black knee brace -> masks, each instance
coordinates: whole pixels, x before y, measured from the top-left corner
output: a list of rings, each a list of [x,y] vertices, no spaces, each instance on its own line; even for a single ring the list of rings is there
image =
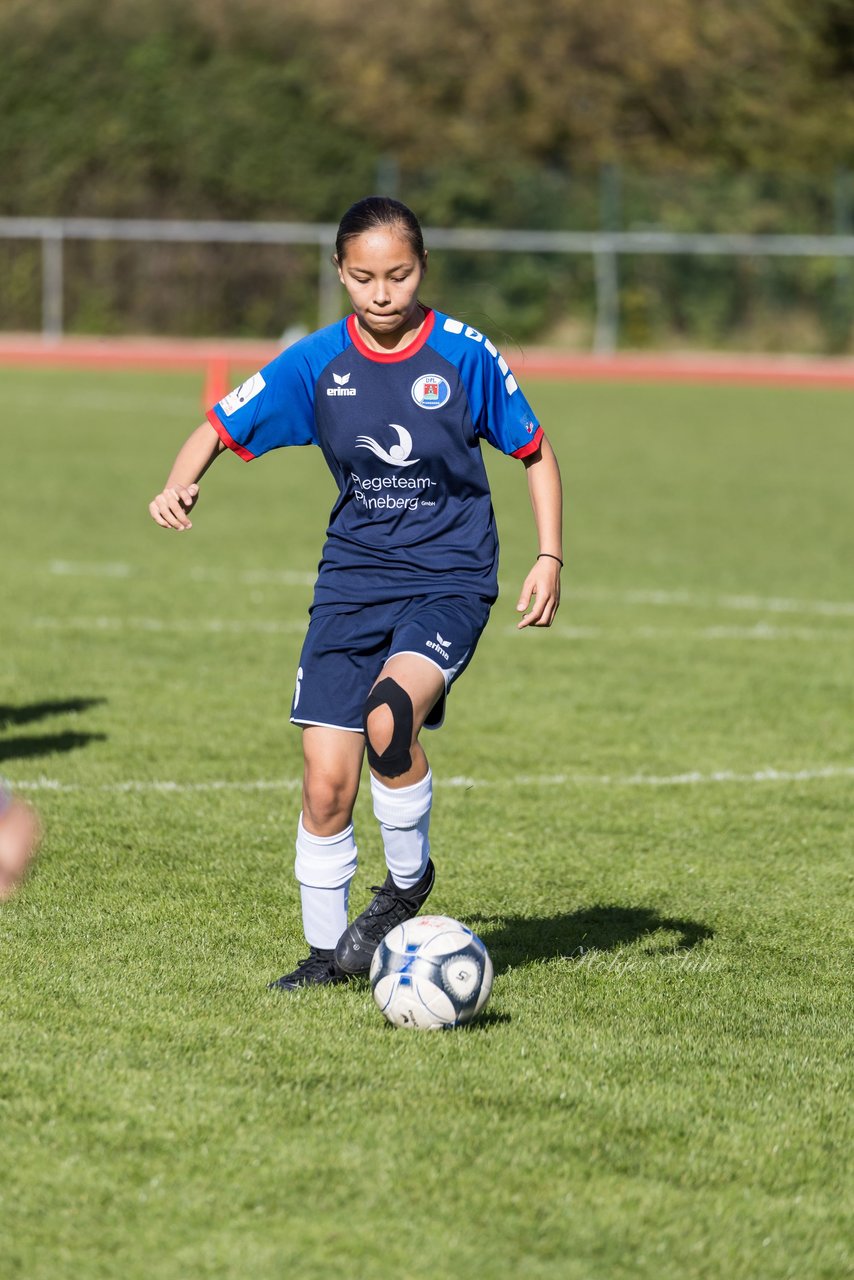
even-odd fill
[[[411,767],[412,762],[410,750],[414,719],[413,703],[405,690],[392,678],[385,678],[375,685],[364,705],[363,720],[369,765],[378,773],[385,777],[394,778],[406,773]],[[371,712],[383,705],[387,705],[392,712],[393,726],[391,739],[383,754],[378,753],[372,745],[368,729],[368,718]]]

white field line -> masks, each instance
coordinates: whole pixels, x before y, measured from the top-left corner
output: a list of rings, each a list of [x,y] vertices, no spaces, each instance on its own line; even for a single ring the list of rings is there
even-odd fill
[[[307,618],[285,621],[271,619],[165,618],[106,615],[81,616],[72,615],[67,617],[38,616],[30,620],[30,625],[36,630],[80,631],[92,634],[129,632],[238,635],[247,634],[296,634],[304,632],[308,626]],[[551,632],[561,639],[579,641],[611,639],[658,640],[677,637],[698,639],[711,642],[734,640],[780,641],[784,640],[815,641],[840,640],[851,642],[854,638],[854,629],[780,627],[759,624],[750,627],[668,628],[645,627],[617,628],[555,626]],[[517,627],[506,627],[503,632],[510,637],[518,634]]]
[[[594,587],[573,587],[570,582],[563,589],[563,598],[634,606],[685,607],[711,610],[786,613],[840,617],[854,617],[854,602],[798,599],[785,597],[766,597],[753,594],[716,594],[678,590],[674,591],[639,589],[616,590]],[[196,566],[189,571],[190,580],[201,582],[240,582],[250,585],[310,586],[314,584],[317,574],[303,570],[254,568],[232,571],[216,567]],[[145,576],[146,569],[127,564],[54,560],[49,563],[47,571],[56,576],[99,577],[120,577]],[[508,590],[511,584],[503,583],[503,588]]]
[[[31,620],[31,625],[36,629],[47,630],[98,632],[109,632],[116,633],[130,631],[153,633],[224,634],[231,635],[254,634],[301,634],[307,629],[307,620],[300,621],[204,619],[166,619],[146,617],[95,616],[90,617],[71,616],[66,618],[46,617],[37,617]]]
[[[63,560],[52,560],[49,565],[49,572],[55,576],[89,577],[128,578],[134,573],[132,566],[126,563],[118,562],[71,562]]]
[[[236,576],[239,582],[249,585],[314,586],[317,576],[317,572],[312,573],[285,569],[256,569],[239,570]],[[215,567],[196,566],[191,569],[190,576],[194,582],[219,582],[233,580],[234,575]]]
[[[733,611],[816,614],[824,616],[854,616],[854,602],[794,599],[783,597],[767,597],[750,594],[738,595],[725,594],[717,595],[692,592],[636,589],[620,591],[594,587],[584,588],[568,585],[562,592],[564,598],[630,605],[675,606]]]
[[[196,566],[190,569],[188,577],[195,582],[238,582],[248,585],[313,586],[316,580],[317,573],[283,569],[249,569],[232,572],[215,567]],[[49,563],[48,570],[51,575],[63,577],[92,577],[127,578],[145,575],[145,571],[127,563],[115,562],[80,562],[60,560],[54,560]]]
[[[535,786],[614,787],[650,787],[655,788],[697,786],[720,784],[786,784],[834,779],[854,779],[854,766],[831,765],[797,770],[781,770],[769,767],[750,772],[723,770],[706,773],[695,771],[670,775],[633,774],[629,775],[591,775],[566,773],[550,775],[519,775],[490,780],[459,776],[434,780],[439,788],[491,790]],[[301,778],[264,779],[244,781],[215,780],[183,783],[173,780],[133,780],[97,785],[77,784],[41,777],[36,779],[9,780],[12,787],[25,792],[74,792],[191,794],[209,792],[269,792],[298,790],[302,784]]]
[[[284,779],[238,781],[218,780],[196,783],[182,783],[172,780],[131,780],[93,786],[82,784],[67,784],[58,780],[43,777],[33,780],[8,780],[12,789],[25,792],[43,791],[64,793],[87,792],[93,791],[112,794],[149,793],[186,794],[223,791],[230,792],[254,792],[299,790],[302,785],[302,779]]]
[[[625,628],[579,627],[556,625],[550,630],[560,638],[579,641],[618,638],[641,640],[651,639],[656,640],[675,637],[712,641],[741,640],[745,639],[763,641],[792,640],[810,641],[841,640],[850,643],[854,638],[854,628],[834,628],[780,627],[765,623],[759,623],[752,626],[716,626],[701,628],[650,627],[646,626]],[[505,634],[513,634],[517,629],[508,627]]]

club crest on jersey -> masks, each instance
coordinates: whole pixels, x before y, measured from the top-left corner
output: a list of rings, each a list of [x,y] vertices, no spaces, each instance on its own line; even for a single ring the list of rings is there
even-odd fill
[[[440,375],[429,373],[422,375],[416,379],[411,388],[411,395],[416,404],[423,408],[430,410],[440,408],[448,402],[451,393],[450,386],[446,379]]]
[[[335,385],[326,389],[326,393],[328,397],[355,396],[357,393],[357,388],[347,386],[351,376],[349,372],[343,375],[333,373],[332,375]]]
[[[387,449],[370,436],[362,435],[356,437],[356,447],[368,449],[377,457],[390,465],[398,467],[410,466],[420,461],[420,458],[410,458],[413,446],[412,437],[406,429],[398,424],[390,423],[390,428],[396,433],[398,440]]]

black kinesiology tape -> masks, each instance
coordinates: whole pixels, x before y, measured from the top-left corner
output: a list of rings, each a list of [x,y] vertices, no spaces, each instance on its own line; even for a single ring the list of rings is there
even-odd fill
[[[379,681],[368,696],[363,709],[363,723],[365,732],[368,758],[371,768],[384,777],[395,778],[409,771],[412,763],[410,750],[414,719],[414,711],[411,699],[404,689],[392,678],[386,678]],[[392,713],[393,727],[391,739],[385,750],[380,755],[373,746],[368,729],[368,719],[373,710],[386,704]]]

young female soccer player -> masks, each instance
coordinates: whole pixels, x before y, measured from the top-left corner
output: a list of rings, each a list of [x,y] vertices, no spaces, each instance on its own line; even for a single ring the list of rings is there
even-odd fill
[[[304,763],[303,806],[297,830],[295,867],[309,956],[271,986],[284,990],[343,981],[368,970],[374,950],[391,927],[416,914],[433,888],[434,872],[428,835],[433,778],[418,734],[443,722],[446,693],[470,660],[497,594],[498,543],[488,484],[480,449],[481,439],[524,462],[540,548],[518,600],[519,628],[550,626],[558,606],[562,560],[560,475],[553,451],[505,360],[482,333],[418,301],[427,262],[420,225],[405,204],[375,196],[355,203],[340,222],[334,260],[354,313],[292,346],[219,402],[179,451],[163,491],[150,504],[151,517],[165,529],[188,530],[202,475],[227,447],[246,461],[283,445],[319,445],[338,485],[296,679],[291,721],[302,728]],[[389,875],[368,906],[348,927],[348,893],[358,857],[351,818],[367,751],[374,812],[380,824]]]

